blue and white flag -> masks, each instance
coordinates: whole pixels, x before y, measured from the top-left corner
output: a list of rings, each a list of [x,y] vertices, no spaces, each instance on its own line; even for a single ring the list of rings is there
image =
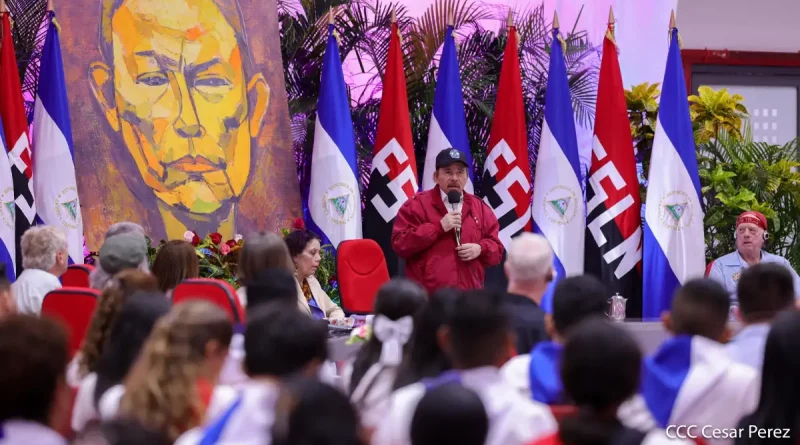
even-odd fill
[[[581,176],[581,171],[574,117],[562,44],[558,29],[554,29],[545,102],[545,113],[534,178],[532,210],[534,232],[542,234],[551,244],[554,254],[554,267],[556,279],[552,281],[542,301],[543,309],[549,313],[552,308],[552,293],[556,283],[564,277],[582,274],[584,266],[585,206]]]
[[[643,248],[643,319],[659,318],[662,311],[669,310],[675,290],[690,279],[703,277],[705,268],[704,215],[701,206],[701,189],[696,158],[696,151],[689,111],[685,81],[680,52],[677,29],[673,28],[664,79],[651,157],[646,200]]]
[[[1,117],[0,119],[0,263],[4,264],[7,277],[12,283],[15,279],[15,209],[14,190],[10,164],[7,153],[4,132]]]
[[[34,180],[34,194],[38,202],[38,215],[44,224],[62,228],[67,238],[70,263],[83,264],[83,229],[78,190],[76,184],[74,161],[74,152],[67,94],[60,45],[58,28],[53,21],[55,17],[53,12],[48,12],[50,19],[42,54],[39,79],[34,111],[33,136],[34,145],[33,156],[33,168],[36,173]]]
[[[357,169],[357,158],[348,96],[344,80],[341,60],[333,25],[329,25],[327,45],[322,64],[321,82],[310,173],[310,186],[307,206],[308,212],[307,223],[309,228],[318,232],[323,238],[323,242],[330,243],[336,248],[342,241],[362,238],[361,202]]]
[[[446,34],[440,61],[429,133],[422,179],[422,191],[429,190],[436,185],[433,178],[436,156],[445,149],[455,148],[465,155],[469,166],[468,171],[469,177],[465,190],[469,193],[473,193],[473,164],[468,136],[458,61],[452,26],[448,26]]]

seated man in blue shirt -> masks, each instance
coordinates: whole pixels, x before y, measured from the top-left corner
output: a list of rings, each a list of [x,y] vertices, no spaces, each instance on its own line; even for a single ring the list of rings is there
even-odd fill
[[[744,326],[729,344],[725,345],[729,355],[735,361],[751,366],[761,372],[763,362],[764,348],[771,323],[775,317],[780,311],[792,308],[794,301],[794,289],[793,276],[789,269],[779,264],[773,264],[766,263],[756,265],[746,269],[742,274],[737,287],[737,294],[739,302],[739,312],[738,316]]]
[[[721,283],[730,294],[732,302],[736,303],[736,288],[743,272],[747,267],[760,263],[777,263],[786,266],[792,272],[794,285],[794,295],[797,296],[800,291],[800,278],[787,259],[777,255],[771,254],[763,250],[764,243],[768,238],[768,226],[766,217],[761,213],[754,211],[746,211],[738,217],[735,230],[736,250],[714,260],[709,268],[708,277]]]

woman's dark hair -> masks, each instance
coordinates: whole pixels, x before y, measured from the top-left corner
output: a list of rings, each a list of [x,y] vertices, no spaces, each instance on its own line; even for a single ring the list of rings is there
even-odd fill
[[[484,405],[476,393],[458,383],[447,383],[426,392],[416,407],[410,426],[410,437],[412,445],[437,445],[447,443],[454,443],[464,445],[483,445],[489,430],[489,420]]]
[[[98,444],[111,445],[138,445],[142,444],[153,445],[168,445],[171,443],[166,437],[159,433],[147,429],[136,420],[128,418],[117,418],[112,420],[90,426],[78,439],[73,442],[74,445],[94,445]]]
[[[403,279],[395,279],[380,287],[375,300],[374,309],[375,316],[382,315],[394,321],[406,316],[415,316],[424,305],[427,298],[427,293],[421,286],[414,282]],[[368,369],[379,360],[382,350],[382,342],[373,334],[369,341],[359,351],[353,365],[353,371],[349,390],[351,395]],[[405,344],[404,350],[409,349],[410,341]]]
[[[451,314],[455,300],[461,295],[461,291],[456,289],[441,289],[434,293],[420,311],[415,319],[414,333],[409,341],[403,361],[400,366],[395,380],[394,387],[396,389],[409,385],[427,377],[434,377],[451,368],[451,363],[440,348],[437,339],[437,330],[447,322]]]
[[[159,289],[163,292],[167,292],[173,289],[182,281],[189,278],[197,278],[199,275],[199,261],[196,250],[192,244],[183,240],[172,240],[165,243],[159,250],[154,261],[151,272],[157,278]]]
[[[310,230],[306,229],[296,229],[289,233],[284,239],[289,251],[290,257],[294,258],[302,253],[310,241],[317,240],[321,242],[321,238],[317,234]]]
[[[315,379],[303,378],[298,377],[287,381],[283,386],[275,411],[275,420],[272,430],[272,445],[368,445],[361,436],[360,426],[358,416],[346,395],[334,388]],[[308,421],[314,419],[313,423]]]
[[[111,387],[122,382],[138,356],[143,345],[150,334],[157,320],[168,313],[170,309],[170,303],[161,293],[136,292],[122,306],[117,321],[112,328],[106,345],[96,367],[97,379],[94,396],[95,406],[106,391]]]
[[[565,393],[578,407],[578,414],[562,419],[558,434],[565,445],[606,445],[622,427],[617,418],[617,410],[620,405],[636,393],[640,380],[642,354],[636,342],[626,330],[598,317],[587,319],[571,329],[567,337],[561,359],[561,377]]]
[[[789,310],[778,315],[772,325],[766,341],[761,379],[760,399],[756,411],[740,419],[739,428],[747,428],[751,425],[772,430],[790,429],[790,438],[796,441],[800,434],[800,353],[800,313],[795,310]],[[736,445],[761,445],[786,442],[786,436],[782,439],[770,438],[761,438],[754,434],[737,438]]]
[[[285,269],[291,273],[295,271],[286,245],[280,235],[274,233],[264,232],[260,232],[247,237],[239,255],[237,269],[237,277],[243,283],[255,279],[260,272],[266,269],[273,268]]]

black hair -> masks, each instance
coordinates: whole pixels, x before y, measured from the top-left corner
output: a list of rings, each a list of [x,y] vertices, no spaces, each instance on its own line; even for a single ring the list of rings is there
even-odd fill
[[[52,406],[60,383],[66,386],[66,368],[68,361],[67,333],[58,321],[45,317],[41,318],[29,315],[18,314],[9,316],[0,321],[0,356],[4,362],[0,370],[0,423],[15,418],[48,425]]]
[[[471,290],[463,293],[457,299],[448,324],[450,335],[451,360],[453,364],[465,369],[495,365],[500,354],[504,354],[508,351],[505,344],[509,337],[509,314],[501,293],[488,290]]]
[[[779,314],[774,320],[765,344],[763,367],[761,375],[760,400],[755,411],[741,419],[738,427],[748,429],[750,425],[775,431],[787,428],[790,432],[790,438],[796,442],[800,434],[800,353],[800,314],[795,309]],[[736,440],[736,445],[764,445],[774,443],[785,443],[787,438],[761,438],[758,434],[744,435]]]
[[[487,413],[481,400],[475,392],[457,383],[448,383],[427,391],[419,402],[414,413],[410,427],[410,435],[411,445],[436,445],[447,444],[472,445],[483,445],[489,430],[489,421]]]
[[[344,393],[315,379],[305,378],[293,378],[284,384],[275,411],[275,421],[272,431],[272,444],[277,445],[368,445],[360,436],[360,426],[357,413]]]
[[[568,277],[559,281],[555,287],[552,302],[553,306],[552,313],[554,328],[561,335],[567,335],[571,328],[587,318],[595,316],[603,316],[608,308],[608,300],[611,295],[607,285],[592,275],[579,275],[581,276]]]
[[[725,331],[730,312],[730,295],[721,284],[711,279],[703,278],[689,281],[677,290],[672,305],[671,316],[672,330],[675,335],[699,335],[718,342]]]
[[[402,362],[398,370],[394,385],[396,389],[412,384],[424,378],[434,377],[451,368],[451,363],[445,355],[438,344],[437,335],[439,328],[447,323],[452,312],[456,300],[462,291],[457,289],[445,288],[434,292],[415,318],[414,331],[410,340]]]
[[[791,273],[788,268],[781,264],[773,263],[760,263],[744,269],[737,284],[737,293],[739,308],[745,322],[769,321],[779,312],[793,305],[795,297],[794,281]]]
[[[168,445],[172,443],[162,434],[145,428],[141,423],[134,419],[130,418],[122,417],[89,426],[78,439],[73,442],[74,445],[94,445],[100,443],[107,445],[138,445],[142,444],[153,445]]]
[[[374,305],[374,316],[382,315],[394,321],[406,316],[415,316],[427,301],[427,293],[419,284],[405,279],[395,279],[383,285],[377,293]],[[369,341],[361,347],[354,362],[349,391],[353,392],[364,375],[371,366],[379,361],[382,351],[382,342],[373,334]],[[405,346],[404,350],[408,349],[409,341]]]
[[[626,330],[600,318],[590,318],[574,327],[567,337],[561,358],[561,377],[565,393],[578,407],[578,414],[562,419],[558,433],[563,444],[576,445],[605,445],[611,442],[611,438],[621,427],[616,415],[619,405],[634,395],[639,387],[642,354],[636,342]]]
[[[6,274],[6,264],[4,263],[0,263],[0,291],[4,291],[10,289],[11,284],[9,278]]]
[[[279,268],[268,268],[256,273],[254,279],[245,282],[247,297],[247,308],[248,312],[272,302],[279,302],[293,305],[297,305],[298,288],[297,282],[292,273],[287,270]]]
[[[142,347],[148,338],[156,322],[170,311],[171,305],[162,293],[141,291],[133,294],[122,306],[116,321],[112,326],[109,337],[96,366],[97,380],[93,397],[96,406],[104,393],[110,388],[122,382],[138,357]]]
[[[296,229],[287,234],[284,240],[288,248],[290,256],[293,258],[301,254],[305,250],[307,245],[313,240],[321,241],[321,238],[317,234],[310,230],[306,229]]]
[[[245,329],[244,347],[245,351],[244,368],[249,376],[267,376],[286,377],[300,371],[312,361],[317,360],[321,364],[327,357],[327,327],[299,311],[294,306],[288,307],[284,304],[275,302],[268,304],[256,310],[249,319]]]

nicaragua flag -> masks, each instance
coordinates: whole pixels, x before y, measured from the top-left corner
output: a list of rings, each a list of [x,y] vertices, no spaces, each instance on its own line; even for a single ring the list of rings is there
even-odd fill
[[[341,61],[336,37],[334,33],[334,25],[330,24],[328,31],[328,39],[322,65],[321,82],[311,164],[311,174],[309,194],[306,206],[308,213],[307,223],[310,229],[315,231],[323,237],[323,242],[332,244],[336,248],[342,241],[362,238],[361,202],[358,179],[356,151],[348,96],[344,80]]]
[[[455,43],[452,26],[448,26],[446,34],[440,62],[426,152],[422,182],[422,191],[429,190],[435,186],[433,178],[436,157],[442,150],[454,148],[462,152],[466,157],[469,167],[468,171],[469,177],[465,190],[473,194],[473,163],[469,144],[459,68]]]
[[[662,311],[670,309],[673,295],[677,288],[690,279],[703,277],[705,267],[704,216],[701,206],[700,183],[680,50],[677,29],[671,28],[671,39],[651,157],[646,199],[643,247],[643,318],[648,319],[658,318]]]
[[[16,274],[15,263],[15,213],[14,190],[10,164],[6,150],[6,145],[2,123],[2,119],[0,117],[0,263],[5,266],[5,273],[10,282],[14,282]]]
[[[53,12],[48,12],[50,19],[42,54],[39,79],[34,111],[33,127],[35,148],[33,157],[34,169],[38,174],[34,185],[34,194],[40,203],[38,214],[44,224],[62,228],[67,238],[70,264],[83,264],[83,227],[75,174],[73,142],[58,30]]]
[[[550,285],[542,301],[542,308],[549,313],[552,308],[552,292],[557,282],[563,277],[583,274],[584,263],[585,218],[580,166],[575,125],[562,44],[558,28],[554,28],[551,48],[549,74],[545,100],[545,115],[535,171],[532,206],[533,230],[547,238],[553,249],[556,278]]]

